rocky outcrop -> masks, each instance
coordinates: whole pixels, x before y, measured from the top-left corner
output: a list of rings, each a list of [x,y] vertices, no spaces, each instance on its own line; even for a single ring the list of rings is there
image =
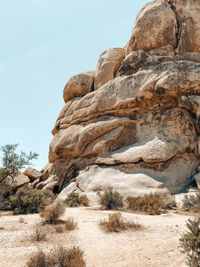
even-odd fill
[[[163,194],[177,193],[187,191],[193,178],[198,176],[198,167],[200,163],[200,67],[200,2],[195,0],[176,0],[172,1],[156,0],[147,4],[139,13],[130,39],[124,49],[115,48],[108,50],[101,55],[95,72],[87,72],[71,78],[64,89],[64,99],[66,103],[57,119],[55,126],[52,132],[54,136],[49,148],[49,165],[43,170],[38,182],[33,185],[39,188],[52,188],[56,193],[63,190],[63,196],[72,191],[80,192],[92,196],[110,185],[125,195],[139,195],[152,192]]]
[[[40,172],[35,169],[31,167],[28,167],[28,169],[27,167],[23,173],[25,175],[29,178],[31,182],[35,181],[35,180],[40,178],[41,174],[41,172]]]
[[[29,177],[24,174],[20,172],[13,178],[9,176],[7,177],[7,181],[11,188],[13,189],[17,189],[23,186],[27,186],[30,182],[30,181]]]

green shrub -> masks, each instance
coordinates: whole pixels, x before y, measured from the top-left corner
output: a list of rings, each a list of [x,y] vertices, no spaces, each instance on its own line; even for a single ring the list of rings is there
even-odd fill
[[[128,204],[128,208],[134,211],[144,212],[149,215],[159,215],[163,209],[165,209],[167,206],[164,202],[159,195],[155,194],[149,194],[151,195],[147,195],[139,197],[128,197],[127,200]]]
[[[82,205],[83,206],[88,206],[89,204],[89,200],[86,195],[82,196],[79,196],[79,194],[74,192],[71,192],[68,196],[65,201],[66,205],[70,207],[78,207]]]
[[[53,203],[53,204],[49,206],[44,210],[41,212],[40,213],[40,217],[44,218],[44,223],[51,224],[57,224],[61,222],[59,219],[60,216],[63,215],[63,214],[65,210],[65,206],[63,202],[64,201],[58,200]]]
[[[12,193],[13,189],[11,186],[11,185],[8,184],[6,180],[3,180],[0,184],[0,210],[5,211],[5,210],[9,210],[10,208],[10,202],[9,197]]]
[[[194,195],[188,196],[186,195],[183,200],[183,204],[182,207],[184,210],[196,212],[196,213],[200,212],[200,194],[199,192]]]
[[[139,230],[142,228],[140,224],[132,222],[129,222],[124,219],[121,214],[122,213],[115,213],[113,214],[109,214],[109,216],[108,220],[100,221],[100,225],[103,229],[104,231],[109,232],[119,232],[125,230]]]
[[[74,247],[70,249],[67,249],[63,247],[58,247],[60,248],[55,248],[49,253],[45,253],[41,251],[36,252],[33,256],[31,256],[26,266],[29,267],[55,267],[53,266],[60,267],[85,267],[86,265],[83,256],[83,251],[78,248],[79,247]]]
[[[55,197],[53,193],[49,190],[41,190],[24,187],[24,188],[19,189],[15,194],[10,196],[10,206],[11,210],[13,210],[15,214],[19,214],[36,213],[42,210],[48,205],[52,202]]]
[[[123,197],[119,192],[115,191],[110,187],[108,189],[104,190],[105,191],[101,194],[102,193],[98,193],[99,201],[100,205],[104,208],[108,210],[109,209],[115,209],[122,208],[124,204],[123,203]]]
[[[187,257],[187,262],[188,266],[193,267],[199,267],[200,265],[200,218],[196,218],[198,219],[189,219],[186,224],[188,232],[187,232],[182,236],[180,240],[181,246],[183,250],[180,252],[185,253],[186,253]]]

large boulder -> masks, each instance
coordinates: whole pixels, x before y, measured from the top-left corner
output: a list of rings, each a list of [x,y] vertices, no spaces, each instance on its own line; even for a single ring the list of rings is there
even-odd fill
[[[108,50],[103,52],[100,56],[100,57],[98,61],[95,77],[94,84],[94,89],[96,90],[106,83],[111,80],[115,77],[118,70],[120,66],[122,60],[124,59],[125,55],[125,49],[121,48],[112,48]]]
[[[198,0],[155,0],[145,5],[145,6],[139,13],[136,19],[135,27],[134,28],[130,39],[126,46],[126,55],[133,51],[142,50],[148,51],[160,47],[168,45],[172,45],[176,50],[177,48],[177,53],[192,52],[200,52],[200,6]]]
[[[6,180],[10,186],[14,189],[14,188],[16,189],[23,186],[27,185],[31,182],[30,181],[29,177],[20,172],[13,178],[12,178],[8,176]]]
[[[73,191],[86,194],[94,200],[97,191],[101,191],[110,186],[119,191],[126,196],[134,196],[152,192],[168,195],[187,191],[194,178],[199,182],[196,175],[200,161],[200,65],[199,36],[200,22],[198,14],[200,6],[199,1],[176,0],[172,1],[157,0],[151,2],[144,7],[139,14],[131,37],[125,49],[116,48],[108,50],[100,56],[94,80],[94,90],[85,91],[85,84],[79,84],[79,93],[83,88],[84,94],[71,94],[59,115],[54,128],[52,132],[54,136],[49,148],[49,165],[43,172],[35,188],[50,188],[57,193],[61,191],[61,199]]]
[[[42,173],[37,170],[31,167],[28,167],[28,169],[27,167],[23,173],[24,175],[28,176],[31,182],[33,182],[35,180],[40,178],[41,174]]]
[[[63,91],[63,96],[64,100],[66,103],[70,100],[74,99],[76,97],[81,97],[92,91],[92,89],[94,81],[95,71],[88,71],[72,76],[68,82],[67,83]]]
[[[162,46],[171,45],[175,48],[176,44],[176,34],[178,30],[177,20],[175,13],[171,7],[166,1],[162,0],[157,0],[149,3],[140,11],[136,19],[135,26],[132,32],[132,34],[130,39],[126,46],[126,55],[133,51],[139,50],[143,50],[147,51],[150,50],[155,49]]]

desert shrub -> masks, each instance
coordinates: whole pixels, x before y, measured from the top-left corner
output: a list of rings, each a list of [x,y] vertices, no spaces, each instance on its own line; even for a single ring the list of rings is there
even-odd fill
[[[67,249],[63,247],[58,247],[60,248],[55,248],[49,253],[45,253],[41,251],[39,251],[32,256],[30,258],[27,264],[27,267],[51,267],[55,266],[58,267],[85,267],[86,265],[83,256],[83,251],[78,248],[79,247],[74,247],[70,249]]]
[[[163,209],[165,209],[167,206],[164,202],[159,195],[155,194],[149,194],[151,195],[147,195],[138,197],[128,197],[127,200],[128,204],[128,208],[134,211],[145,212],[146,214],[153,215],[159,215]]]
[[[10,204],[11,208],[14,212],[15,213],[20,214],[33,213],[38,212],[42,210],[53,201],[55,197],[53,193],[49,190],[41,190],[24,187],[24,188],[19,189],[14,195],[10,196]]]
[[[104,190],[105,191],[101,194],[102,193],[98,193],[99,201],[100,204],[103,208],[108,209],[115,209],[122,208],[123,206],[123,197],[119,192],[115,191],[110,187],[108,189]]]
[[[18,222],[20,223],[24,223],[25,221],[23,217],[19,217]]]
[[[36,228],[32,236],[32,240],[35,241],[39,242],[40,241],[45,241],[46,239],[46,233],[43,229],[37,228]]]
[[[43,219],[44,217],[44,223],[51,224],[57,224],[61,221],[59,221],[59,217],[63,214],[65,210],[65,206],[63,202],[64,201],[58,200],[56,201],[41,212],[40,211],[40,215]]]
[[[13,210],[15,214],[19,214],[36,213],[44,209],[45,207],[46,206],[50,204],[54,198],[55,198],[53,193],[49,190],[41,190],[24,187],[24,188],[19,189],[15,194],[10,196],[10,206],[12,210]]]
[[[188,266],[193,267],[199,267],[200,265],[200,216],[199,218],[193,219],[189,219],[186,224],[187,228],[188,231],[180,238],[180,241],[182,249],[181,253],[186,253],[187,257],[187,262]]]
[[[47,267],[45,257],[46,259],[45,254],[43,251],[39,251],[35,253],[33,254],[35,255],[32,255],[27,263],[27,265],[25,266],[30,267]]]
[[[71,192],[66,199],[65,202],[68,205],[66,206],[73,207],[77,207],[82,205],[84,206],[88,206],[89,204],[89,199],[85,195],[80,197],[78,193],[72,192]]]
[[[89,205],[89,200],[87,196],[85,195],[84,195],[80,197],[81,206],[83,206],[88,207]]]
[[[69,207],[77,207],[81,205],[81,203],[80,198],[78,193],[72,192],[71,192],[66,199],[65,202]]]
[[[10,208],[10,201],[9,197],[12,193],[13,189],[11,185],[8,184],[6,180],[2,180],[4,181],[0,182],[0,210],[5,211],[5,210],[9,210]]]
[[[57,224],[59,225],[55,225],[55,229],[57,233],[63,233],[64,231],[64,225],[62,224]]]
[[[119,232],[125,230],[139,230],[142,228],[140,224],[133,222],[129,222],[124,219],[121,214],[122,213],[115,213],[113,214],[109,214],[108,220],[100,221],[100,225],[104,231],[105,230],[107,232]]]
[[[70,218],[64,222],[66,230],[73,230],[77,227],[77,223],[75,222],[74,222],[73,218]]]
[[[184,210],[196,212],[200,212],[200,194],[199,192],[194,195],[188,196],[187,195],[184,197],[182,207]]]

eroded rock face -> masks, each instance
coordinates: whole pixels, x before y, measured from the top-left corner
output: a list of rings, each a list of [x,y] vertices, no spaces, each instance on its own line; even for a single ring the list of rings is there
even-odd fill
[[[60,192],[64,187],[63,196],[72,191],[82,192],[91,197],[108,186],[112,186],[126,196],[133,196],[153,192],[164,194],[184,192],[188,189],[193,177],[197,174],[200,161],[199,155],[200,115],[200,7],[199,1],[176,0],[172,1],[156,0],[146,5],[139,13],[130,40],[124,49],[110,49],[101,55],[95,72],[88,78],[85,73],[76,83],[76,76],[69,81],[64,91],[64,99],[66,103],[59,115],[53,131],[54,137],[50,145],[49,156],[50,164],[43,170],[36,187],[41,188],[51,187],[55,192]],[[90,90],[93,83],[95,90]]]

